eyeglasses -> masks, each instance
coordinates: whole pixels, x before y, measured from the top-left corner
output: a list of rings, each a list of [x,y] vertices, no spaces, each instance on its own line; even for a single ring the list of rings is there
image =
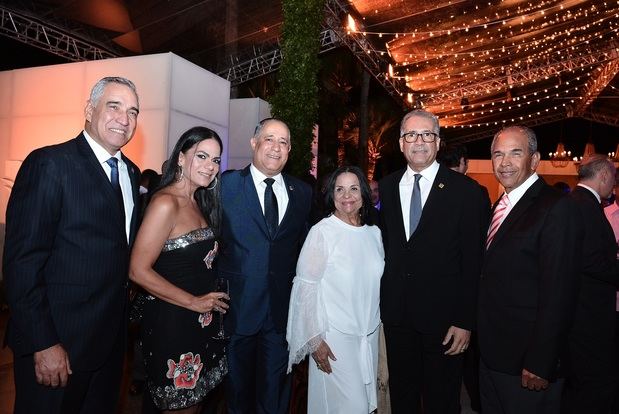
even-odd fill
[[[435,141],[439,134],[432,132],[428,131],[424,131],[420,132],[411,131],[401,135],[401,139],[402,138],[408,143],[415,143],[421,136],[422,141],[426,143],[431,143]]]

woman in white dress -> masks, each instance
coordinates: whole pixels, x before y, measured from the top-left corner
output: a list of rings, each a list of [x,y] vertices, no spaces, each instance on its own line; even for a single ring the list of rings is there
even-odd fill
[[[315,363],[309,363],[308,398],[308,414],[338,413],[347,414],[368,414],[377,408],[378,327],[380,322],[379,303],[380,280],[384,266],[384,254],[380,231],[372,222],[373,215],[369,185],[359,167],[341,167],[330,176],[325,193],[326,208],[331,214],[312,227],[304,244],[298,261],[290,303],[287,334],[290,352],[288,370],[310,353]]]

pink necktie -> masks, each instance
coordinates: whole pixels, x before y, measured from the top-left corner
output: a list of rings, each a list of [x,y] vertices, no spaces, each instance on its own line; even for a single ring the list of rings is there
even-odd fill
[[[502,197],[495,209],[493,215],[491,223],[489,229],[486,244],[486,248],[487,250],[500,226],[504,218],[507,207],[508,208],[509,200],[506,192]]]

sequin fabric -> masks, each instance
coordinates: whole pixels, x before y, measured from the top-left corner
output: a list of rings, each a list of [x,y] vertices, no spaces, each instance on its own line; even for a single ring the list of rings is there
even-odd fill
[[[176,388],[172,382],[168,385],[164,386],[158,386],[149,381],[148,385],[151,392],[152,399],[158,408],[164,410],[175,410],[189,407],[201,402],[210,391],[221,382],[228,371],[226,357],[224,354],[215,364],[206,374],[201,376],[193,389]]]
[[[170,251],[186,247],[194,243],[210,239],[214,239],[214,234],[211,228],[200,228],[202,229],[197,229],[176,238],[166,240],[162,250],[164,252]]]

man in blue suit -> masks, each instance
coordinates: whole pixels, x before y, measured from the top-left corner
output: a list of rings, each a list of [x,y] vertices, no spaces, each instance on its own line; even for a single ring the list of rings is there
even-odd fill
[[[85,129],[77,137],[64,143],[34,150],[24,161],[16,177],[7,208],[4,259],[4,273],[11,314],[6,338],[14,353],[15,397],[15,413],[113,413],[119,394],[126,331],[127,277],[130,247],[137,219],[136,211],[139,183],[139,169],[119,151],[134,136],[139,108],[138,97],[133,83],[125,78],[102,78],[93,88],[85,109]]]
[[[229,413],[287,413],[290,395],[290,379],[286,372],[288,355],[285,337],[289,300],[298,254],[307,231],[311,200],[311,188],[305,183],[283,172],[291,147],[289,130],[285,123],[269,117],[259,123],[250,142],[253,152],[252,163],[244,169],[226,173],[222,177],[223,224],[222,229],[223,250],[218,263],[220,275],[229,280],[230,296],[230,309],[227,316],[227,329],[231,336],[228,352],[229,371],[226,394]]]

